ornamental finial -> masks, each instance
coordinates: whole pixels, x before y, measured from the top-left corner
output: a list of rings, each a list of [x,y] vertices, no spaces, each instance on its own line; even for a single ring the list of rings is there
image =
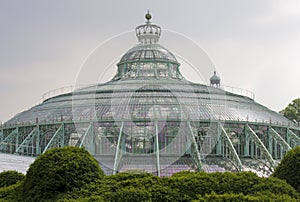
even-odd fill
[[[149,22],[150,21],[152,17],[149,11],[150,10],[148,10],[145,16],[146,20]]]
[[[141,26],[136,27],[136,36],[138,37],[138,41],[143,44],[151,44],[158,43],[159,38],[161,34],[161,28],[158,26],[151,23],[150,21],[152,18],[152,16],[148,10],[145,16],[145,17],[147,21],[144,25],[139,25]]]

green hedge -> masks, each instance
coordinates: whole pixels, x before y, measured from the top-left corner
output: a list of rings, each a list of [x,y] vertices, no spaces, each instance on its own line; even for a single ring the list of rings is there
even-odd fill
[[[288,184],[284,181],[273,177],[265,178],[260,178],[255,174],[251,172],[232,173],[228,172],[222,173],[212,173],[210,174],[202,172],[197,173],[187,172],[181,172],[173,175],[169,180],[169,185],[171,188],[180,190],[180,194],[183,201],[188,201],[194,199],[199,195],[209,194],[213,192],[220,194],[231,193],[235,194],[254,195],[260,192],[270,193],[278,195],[282,195],[286,194],[290,196],[295,198],[299,195],[293,187]]]
[[[280,196],[290,199],[295,199],[299,197],[299,195],[292,186],[291,186],[284,181],[273,177],[265,178],[260,178],[255,174],[250,172],[232,173],[227,172],[223,173],[212,173],[210,174],[202,172],[181,172],[169,177],[160,178],[149,174],[135,174],[121,173],[114,175],[105,177],[101,183],[97,184],[90,184],[87,190],[76,193],[73,192],[73,197],[82,195],[85,196],[91,195],[102,196],[105,201],[118,201],[122,199],[125,201],[135,201],[135,199],[142,201],[182,201],[203,200],[213,193],[219,197],[230,197],[225,194],[232,194],[234,198],[242,197],[246,200],[260,200],[266,197],[280,198]]]
[[[245,195],[241,193],[239,194],[231,194],[227,193],[223,194],[217,194],[213,192],[213,193],[205,195],[206,196],[200,196],[199,195],[198,200],[193,200],[193,202],[263,202],[297,202],[298,200],[287,195],[276,195],[272,194],[264,195],[255,195],[257,196],[249,195]]]
[[[6,187],[17,183],[18,182],[23,180],[25,176],[25,175],[16,171],[5,171],[0,173],[0,188],[2,187]]]
[[[179,201],[269,201],[300,201],[299,193],[289,184],[285,181],[274,177],[262,178],[251,172],[232,173],[228,172],[222,173],[184,172],[177,173],[170,177],[156,177],[149,173],[137,172],[133,172],[139,174],[125,173],[121,173],[109,176],[104,175],[97,162],[86,150],[73,147],[65,147],[58,149],[52,149],[37,158],[35,162],[31,165],[24,180],[20,181],[13,185],[0,188],[0,201],[45,201],[76,202],[115,201],[129,202],[140,201],[164,202]]]

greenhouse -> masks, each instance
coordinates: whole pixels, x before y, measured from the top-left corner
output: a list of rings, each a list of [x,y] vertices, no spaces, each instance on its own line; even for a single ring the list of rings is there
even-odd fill
[[[117,72],[111,81],[78,88],[71,92],[58,95],[45,99],[42,103],[35,106],[14,116],[0,127],[0,155],[17,155],[18,159],[21,155],[25,158],[38,156],[51,148],[69,145],[86,148],[97,160],[106,174],[113,174],[130,170],[141,170],[160,176],[169,176],[182,170],[214,172],[232,171],[237,172],[250,170],[261,176],[269,176],[288,150],[300,144],[300,127],[280,114],[269,109],[255,102],[253,97],[234,93],[224,90],[220,84],[220,77],[214,72],[209,85],[190,82],[184,78],[180,72],[180,64],[174,55],[167,49],[158,43],[162,31],[160,26],[151,23],[151,15],[147,12],[145,24],[136,27],[136,35],[139,43],[125,53],[117,65]]]

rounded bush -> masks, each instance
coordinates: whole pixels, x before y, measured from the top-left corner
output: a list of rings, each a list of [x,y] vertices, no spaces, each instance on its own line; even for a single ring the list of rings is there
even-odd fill
[[[109,201],[120,202],[146,202],[151,201],[151,195],[145,188],[127,186],[120,189],[116,190],[116,192],[111,192],[111,196]]]
[[[23,176],[23,174],[16,171],[5,171],[0,173],[0,188],[2,187],[6,187],[17,183],[19,181],[23,180],[25,176],[24,174]]]
[[[49,150],[40,156],[31,164],[24,181],[23,187],[25,200],[32,201],[51,200],[58,196],[59,194],[74,190],[80,189],[85,185],[96,181],[103,178],[104,174],[98,163],[85,149],[74,147],[65,147],[63,148],[56,148]]]
[[[300,191],[300,146],[299,146],[297,147],[296,147],[287,152],[287,153],[284,157],[280,163],[276,168],[273,174],[273,176],[278,178],[281,179],[286,180],[286,182],[293,186],[299,193]]]

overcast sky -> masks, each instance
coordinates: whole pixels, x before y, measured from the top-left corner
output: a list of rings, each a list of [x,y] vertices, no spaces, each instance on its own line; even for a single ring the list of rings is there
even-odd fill
[[[208,55],[222,79],[223,84],[247,89],[253,91],[256,96],[255,100],[273,110],[278,111],[282,109],[295,98],[300,97],[300,0],[294,0],[243,0],[178,1],[174,0],[155,1],[131,0],[126,1],[76,0],[0,0],[0,84],[1,104],[0,119],[4,122],[16,114],[41,102],[41,95],[47,91],[60,87],[74,85],[81,68],[81,64],[93,49],[108,39],[121,33],[133,30],[136,26],[144,23],[144,15],[147,10],[151,11],[154,23],[160,25],[163,29],[175,31],[196,42]],[[121,51],[131,48],[131,46],[126,47],[120,46]],[[109,47],[108,52],[113,49]]]

